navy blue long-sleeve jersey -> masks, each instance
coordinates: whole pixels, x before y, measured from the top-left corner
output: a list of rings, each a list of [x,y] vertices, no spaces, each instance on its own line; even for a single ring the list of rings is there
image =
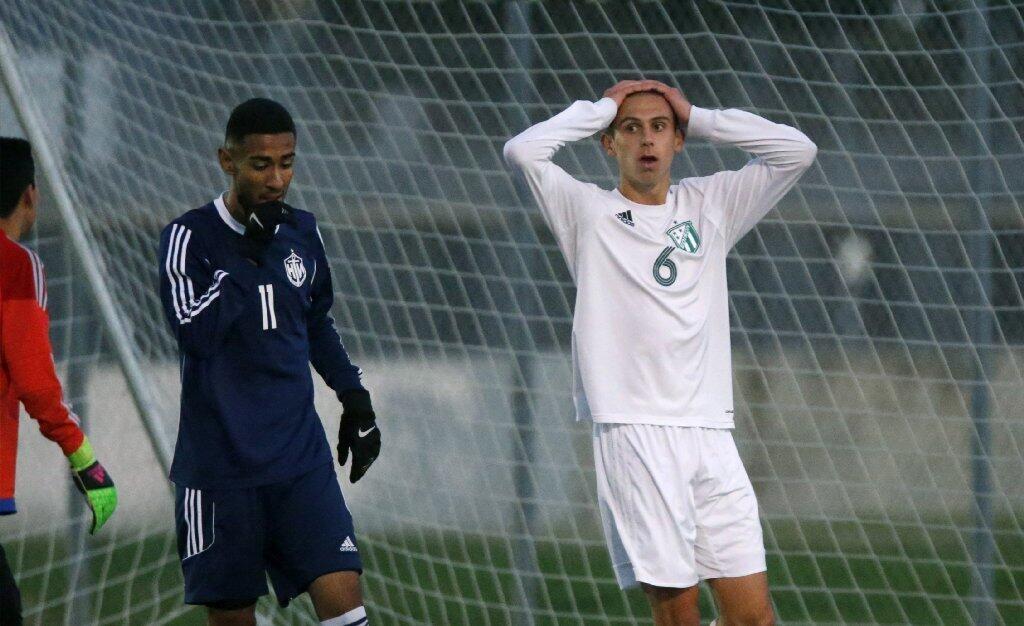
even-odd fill
[[[296,226],[281,225],[257,267],[239,254],[238,245],[245,228],[229,214],[222,197],[183,215],[164,228],[161,238],[160,293],[165,313],[179,344],[182,389],[179,430],[170,477],[177,485],[193,488],[237,488],[264,485],[300,475],[331,459],[332,454],[314,407],[314,391],[309,362],[337,394],[362,388],[359,369],[350,362],[330,314],[334,296],[328,261],[313,214],[296,209]]]

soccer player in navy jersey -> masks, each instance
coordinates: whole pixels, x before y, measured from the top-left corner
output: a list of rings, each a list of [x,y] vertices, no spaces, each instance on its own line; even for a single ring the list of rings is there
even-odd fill
[[[337,482],[329,445],[315,409],[310,363],[336,393],[343,406],[338,448],[340,465],[352,454],[350,481],[358,481],[378,455],[381,441],[368,391],[361,385],[361,371],[351,363],[330,315],[333,297],[330,267],[314,215],[283,203],[292,178],[296,143],[295,125],[286,108],[271,100],[255,98],[236,106],[228,121],[224,146],[217,151],[221,168],[232,179],[229,190],[211,202],[172,221],[161,233],[160,296],[179,347],[182,388],[179,432],[170,477],[176,486],[175,514],[187,603],[207,606],[209,624],[255,624],[255,602],[266,593],[268,573],[281,606],[308,590],[321,625],[362,626],[368,623],[358,582],[362,567],[352,520]]]

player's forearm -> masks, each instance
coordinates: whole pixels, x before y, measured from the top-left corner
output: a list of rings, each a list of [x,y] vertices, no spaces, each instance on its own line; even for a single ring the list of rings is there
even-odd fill
[[[244,287],[225,272],[220,281],[213,284],[203,296],[193,301],[183,314],[176,313],[167,315],[182,351],[198,358],[205,358],[213,355],[222,347],[225,338],[243,312],[244,308]]]
[[[714,143],[737,147],[760,158],[768,166],[781,170],[804,171],[814,160],[817,150],[816,145],[802,132],[789,126],[775,123],[748,112],[735,109],[713,110],[692,106],[687,133],[687,138],[704,138]]]
[[[326,318],[309,327],[310,357],[311,363],[330,388],[335,391],[339,397],[347,391],[364,389],[361,380],[361,370],[353,364],[330,318]]]
[[[347,366],[323,366],[318,369],[314,363],[314,368],[318,371],[325,382],[335,393],[339,399],[346,393],[350,391],[366,391],[361,381],[361,370],[349,362]]]
[[[42,434],[48,439],[58,444],[67,456],[80,445],[83,436],[75,418],[63,400],[62,389],[53,367],[53,358],[49,352],[41,352],[31,356],[29,360],[20,355],[15,357],[19,364],[9,367],[17,397],[30,417],[36,421]]]
[[[6,301],[4,314],[0,319],[0,350],[4,355],[5,364],[17,399],[22,403],[30,417],[37,421],[44,436],[60,445],[67,455],[81,443],[82,434],[72,414],[63,400],[61,386],[55,370],[48,332],[49,327],[47,314],[34,299]]]
[[[245,294],[254,292],[255,278],[255,267],[240,259],[224,269],[207,269],[193,256],[187,262],[169,263],[161,266],[161,299],[167,319],[182,351],[198,358],[205,358],[215,353],[223,343],[223,340],[245,308]]]
[[[59,445],[65,456],[70,455],[77,450],[83,441],[84,435],[80,427],[74,420],[73,415],[63,401],[61,389],[59,385],[53,388],[37,390],[30,393],[21,395],[20,399],[26,411],[38,424],[41,433],[48,439]]]
[[[224,338],[245,308],[245,296],[254,292],[256,268],[253,264],[237,255],[222,255],[229,260],[221,267],[215,266],[201,239],[192,229],[175,222],[166,227],[161,235],[160,294],[165,314],[182,352],[201,358],[211,355],[222,345]]]
[[[318,373],[339,398],[347,391],[364,389],[361,382],[361,370],[352,363],[342,341],[331,312],[334,301],[334,293],[330,267],[318,229],[315,243],[320,244],[316,261],[317,267],[322,268],[313,280],[312,300],[307,319],[307,334],[309,345],[310,361]]]
[[[565,143],[584,139],[606,128],[615,117],[617,110],[616,102],[610,98],[604,98],[596,102],[577,101],[565,110],[551,118],[532,126],[510,140],[505,145],[503,151],[507,164],[524,170],[534,164],[550,161],[553,156]]]

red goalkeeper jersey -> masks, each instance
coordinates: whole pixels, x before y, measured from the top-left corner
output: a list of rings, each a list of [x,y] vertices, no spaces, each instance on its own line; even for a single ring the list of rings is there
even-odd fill
[[[45,308],[47,295],[43,266],[37,255],[10,239],[0,229],[0,515],[16,512],[14,496],[19,412],[19,404],[23,404],[28,414],[37,421],[43,435],[58,444],[66,456],[72,453],[82,444],[83,436],[77,417],[63,401],[61,385],[56,375],[49,336],[49,318]]]

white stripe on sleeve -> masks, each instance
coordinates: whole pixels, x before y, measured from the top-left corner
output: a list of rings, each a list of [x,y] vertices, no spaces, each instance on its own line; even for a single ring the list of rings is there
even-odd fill
[[[178,290],[178,297],[183,311],[186,313],[191,303],[188,298],[185,284],[184,267],[184,245],[191,232],[183,226],[179,226],[179,231],[174,259],[172,265],[176,278],[176,286]]]
[[[190,230],[186,230],[186,234],[182,243],[182,248],[179,260],[180,275],[184,277],[186,285],[188,298],[187,302],[191,303],[195,299],[192,280],[191,279],[186,272],[186,261],[187,247],[192,234]]]
[[[218,269],[214,274],[214,281],[204,294],[197,300],[192,303],[186,312],[186,316],[182,323],[188,323],[194,317],[208,306],[219,296],[221,283],[224,277],[228,276],[228,273]]]
[[[28,248],[19,244],[29,257],[32,268],[33,285],[35,298],[40,307],[45,310],[47,301],[47,295],[42,261],[38,255]]]
[[[183,321],[183,308],[179,302],[177,284],[175,274],[177,270],[176,267],[172,270],[172,261],[175,257],[178,240],[180,226],[177,224],[172,224],[172,228],[168,246],[167,256],[165,260],[165,271],[169,281],[172,300],[172,306],[179,321]]]
[[[165,263],[165,269],[170,285],[173,309],[180,324],[190,323],[192,319],[206,308],[219,296],[221,282],[228,274],[221,270],[214,271],[214,281],[202,296],[195,298],[194,283],[187,273],[187,249],[192,233],[189,229],[179,224],[172,224],[171,236]]]

